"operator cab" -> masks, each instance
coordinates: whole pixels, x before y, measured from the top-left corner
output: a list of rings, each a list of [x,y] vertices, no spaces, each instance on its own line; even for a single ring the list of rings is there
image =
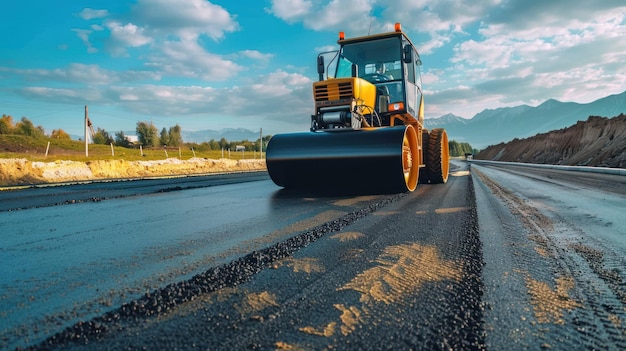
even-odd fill
[[[340,48],[330,63],[336,66],[328,70],[329,78],[339,78],[358,77],[368,81],[376,86],[377,97],[375,109],[382,120],[382,125],[393,125],[396,118],[408,122],[411,116],[418,119],[423,119],[421,80],[420,69],[421,61],[418,53],[411,42],[401,30],[399,24],[396,24],[395,32],[345,39],[342,31],[338,42]],[[324,70],[322,57],[322,65],[320,70],[320,60],[318,57],[318,71],[322,80]],[[334,71],[334,77],[330,76]],[[378,123],[372,123],[375,127]]]

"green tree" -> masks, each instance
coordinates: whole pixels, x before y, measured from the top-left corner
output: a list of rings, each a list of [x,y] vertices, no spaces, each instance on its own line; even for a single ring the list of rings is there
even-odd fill
[[[169,131],[168,132],[168,143],[167,145],[175,146],[179,146],[183,144],[183,141],[181,132],[181,128],[177,123],[174,127],[170,127]]]
[[[169,136],[166,128],[164,127],[161,131],[159,140],[159,144],[162,146],[165,146],[170,144],[169,140]]]
[[[265,135],[267,136],[263,136],[262,141],[262,151],[265,151],[267,145],[272,136],[273,135]]]
[[[220,150],[221,148],[221,147],[220,143],[213,139],[212,138],[209,142],[210,150]]]
[[[70,135],[63,130],[61,129],[53,129],[50,136],[53,139],[71,139]]]
[[[158,132],[157,128],[153,124],[152,122],[137,122],[136,132],[138,137],[138,141],[144,146],[149,147],[154,147],[158,146],[159,141],[157,136]]]
[[[13,118],[9,115],[7,115],[3,114],[1,119],[0,117],[0,134],[12,134],[14,133],[14,129]]]
[[[219,143],[219,149],[228,149],[229,147],[229,143],[226,139],[222,137],[218,143]]]
[[[451,140],[450,142],[449,140],[449,152],[450,156],[455,157],[453,156],[458,156],[459,150],[459,144],[455,140]]]
[[[128,139],[126,137],[123,131],[120,131],[115,133],[115,144],[116,146],[125,147],[127,148],[130,147],[130,143]]]
[[[105,130],[101,128],[97,128],[96,132],[94,134],[93,139],[93,143],[96,144],[102,144],[107,145],[112,144],[114,140],[109,133]]]
[[[33,123],[25,117],[21,117],[23,118],[16,124],[15,129],[17,133],[22,135],[29,136],[37,139],[45,137],[45,130],[40,126],[35,127]]]
[[[199,144],[194,142],[186,143],[186,144],[191,150],[193,147],[193,150],[203,152],[209,151],[212,149],[211,148],[208,142],[207,143],[206,141]]]
[[[450,140],[452,141],[449,141],[449,150],[450,156],[454,157],[458,157],[463,156],[467,153],[471,153],[474,151],[473,150],[470,144],[465,142],[466,143],[460,143],[454,140]]]

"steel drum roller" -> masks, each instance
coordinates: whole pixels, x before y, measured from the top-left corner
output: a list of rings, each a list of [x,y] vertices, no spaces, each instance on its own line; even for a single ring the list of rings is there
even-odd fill
[[[406,142],[405,133],[415,131],[409,126],[394,127],[362,129],[334,129],[309,132],[275,135],[270,139],[266,152],[266,162],[269,175],[275,184],[287,188],[319,188],[350,187],[407,191],[405,175],[407,159],[413,157],[404,149],[405,162],[403,166],[403,147]],[[412,149],[413,154],[418,150]]]

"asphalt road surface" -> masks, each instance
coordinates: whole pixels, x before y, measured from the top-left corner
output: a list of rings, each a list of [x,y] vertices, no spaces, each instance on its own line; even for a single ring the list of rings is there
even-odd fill
[[[447,185],[422,184],[411,194],[332,195],[306,194],[280,190],[262,173],[203,178],[105,183],[0,192],[0,264],[5,268],[0,282],[1,348],[30,347],[36,349],[249,349],[253,350],[384,349],[556,349],[626,349],[626,224],[623,220],[626,207],[626,177],[509,167],[482,166],[455,161]]]

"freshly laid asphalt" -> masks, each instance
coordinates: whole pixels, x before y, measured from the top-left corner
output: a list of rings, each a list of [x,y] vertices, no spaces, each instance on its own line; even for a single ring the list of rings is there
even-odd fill
[[[386,196],[366,207],[300,233],[291,238],[220,267],[215,267],[186,281],[164,287],[92,320],[77,324],[37,345],[42,348],[111,349],[259,349],[394,349],[403,348],[434,349],[449,348],[456,349],[479,348],[483,345],[480,271],[482,263],[471,181],[468,171],[458,170],[446,185],[424,185],[414,193]]]
[[[158,288],[94,318],[77,323],[29,347],[33,349],[93,349],[312,350],[329,349],[372,350],[396,350],[557,349],[626,349],[626,321],[622,225],[610,220],[617,212],[614,207],[626,204],[621,191],[614,195],[555,179],[557,174],[536,174],[522,181],[525,172],[510,172],[475,166],[455,161],[447,185],[420,184],[414,193],[375,196],[348,211],[329,211],[337,216],[308,228],[292,227],[293,233],[275,244],[258,248],[226,264],[209,267],[193,277]],[[311,194],[281,191],[271,199],[275,215],[288,204],[311,201]],[[579,187],[586,196],[589,208],[568,198],[564,205],[562,198]],[[606,220],[599,213],[579,221],[579,213],[601,205],[606,202]],[[327,204],[351,203],[349,197]],[[606,237],[595,234],[600,227],[606,228]]]

